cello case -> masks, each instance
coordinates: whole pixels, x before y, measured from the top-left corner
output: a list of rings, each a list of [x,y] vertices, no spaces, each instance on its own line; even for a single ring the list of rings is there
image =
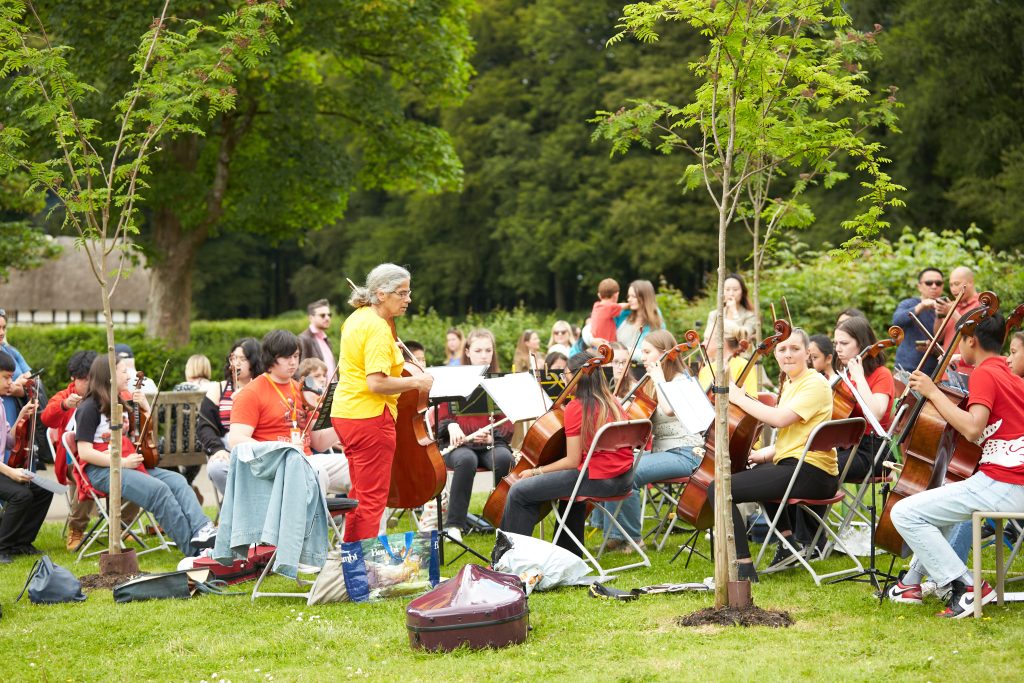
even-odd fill
[[[411,648],[438,651],[450,651],[464,644],[472,648],[502,647],[525,642],[529,629],[529,608],[521,580],[516,576],[470,564],[463,567],[455,577],[412,601],[406,609],[406,622]]]

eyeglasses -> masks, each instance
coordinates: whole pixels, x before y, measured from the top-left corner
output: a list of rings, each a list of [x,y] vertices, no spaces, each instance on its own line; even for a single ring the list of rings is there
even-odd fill
[[[931,287],[943,285],[943,280],[922,280],[921,282],[923,285]]]
[[[612,365],[615,367],[625,367],[629,365],[629,361],[627,360],[625,361],[613,361]]]
[[[411,295],[412,293],[411,289],[409,290],[398,290],[391,293],[401,298],[404,299],[411,299]]]
[[[568,330],[555,330],[554,329],[553,334],[558,335],[570,334]]]
[[[326,318],[330,318],[332,314],[330,313],[321,313],[316,315],[318,316],[316,317]]]

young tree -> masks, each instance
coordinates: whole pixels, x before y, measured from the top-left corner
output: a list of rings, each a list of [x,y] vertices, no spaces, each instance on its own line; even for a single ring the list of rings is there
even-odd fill
[[[0,0],[0,77],[5,81],[4,111],[22,113],[0,123],[0,174],[25,171],[31,179],[30,191],[44,191],[56,199],[63,214],[63,226],[77,235],[99,287],[106,324],[107,355],[111,374],[111,445],[109,553],[117,555],[120,549],[121,468],[120,427],[123,415],[117,398],[115,336],[110,302],[134,250],[131,238],[138,233],[138,206],[160,144],[185,135],[201,134],[200,122],[231,109],[235,105],[234,72],[238,68],[252,69],[277,41],[274,26],[287,19],[286,1],[259,2],[252,0],[221,16],[220,26],[194,21],[179,21],[169,14],[170,0],[164,0],[159,16],[154,18],[131,56],[133,82],[110,110],[115,137],[101,137],[102,121],[79,115],[79,104],[97,88],[82,81],[68,66],[69,47],[53,42],[31,1]],[[43,147],[26,143],[35,132],[49,137],[46,156],[32,155]]]
[[[789,168],[824,174],[827,182],[837,179],[834,158],[837,153],[854,158],[857,170],[863,173],[865,211],[843,224],[855,233],[845,246],[849,249],[863,248],[886,224],[883,219],[885,207],[900,203],[891,194],[900,189],[883,170],[882,146],[861,136],[850,117],[837,114],[839,106],[861,107],[870,97],[856,68],[843,70],[844,46],[861,43],[865,38],[853,30],[839,0],[662,0],[625,6],[617,41],[629,34],[644,42],[658,40],[657,25],[662,22],[685,22],[707,39],[707,47],[689,67],[702,81],[688,104],[675,105],[659,100],[637,100],[615,112],[599,112],[595,137],[612,140],[612,154],[626,151],[634,144],[653,145],[666,154],[681,150],[695,157],[681,176],[687,188],[705,187],[718,212],[718,262],[717,307],[719,319],[723,316],[723,284],[728,273],[725,262],[727,234],[748,191],[756,192],[758,181],[767,188],[765,172],[770,169]],[[723,349],[724,326],[718,324],[713,342],[719,350],[716,363],[716,419],[715,526],[717,542],[715,549],[716,606],[728,605],[727,583],[736,579],[735,544],[730,512],[732,503],[728,451],[728,381]]]

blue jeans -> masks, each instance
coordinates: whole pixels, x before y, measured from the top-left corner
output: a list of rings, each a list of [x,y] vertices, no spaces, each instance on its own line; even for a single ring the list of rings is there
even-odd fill
[[[133,469],[123,469],[121,473],[122,483],[122,497],[153,513],[157,521],[186,556],[196,555],[191,543],[192,536],[210,521],[203,512],[193,491],[181,474],[163,469],[149,469],[146,474]],[[88,464],[86,468],[86,473],[93,486],[104,493],[109,493],[109,468]]]
[[[972,513],[979,510],[1024,511],[1024,486],[995,481],[980,472],[965,480],[922,492],[900,501],[893,507],[891,515],[894,525],[910,548],[915,552],[910,567],[933,579],[940,587],[965,576],[968,572],[965,562],[951,545],[950,540],[962,522],[970,522]]]
[[[639,540],[642,536],[641,488],[650,483],[663,480],[688,476],[700,465],[700,459],[693,452],[692,447],[677,447],[664,452],[653,452],[643,454],[638,464],[631,495],[620,503],[611,503],[607,505],[632,539]],[[592,521],[593,525],[603,529],[607,539],[622,539],[621,533],[600,509],[595,509]]]

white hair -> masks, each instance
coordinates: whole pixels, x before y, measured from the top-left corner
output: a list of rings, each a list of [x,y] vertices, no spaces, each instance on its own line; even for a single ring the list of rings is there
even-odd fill
[[[373,268],[367,276],[365,286],[355,287],[349,299],[349,304],[356,308],[382,303],[378,292],[390,293],[395,291],[403,281],[411,279],[411,275],[407,269],[391,263],[384,263]]]

